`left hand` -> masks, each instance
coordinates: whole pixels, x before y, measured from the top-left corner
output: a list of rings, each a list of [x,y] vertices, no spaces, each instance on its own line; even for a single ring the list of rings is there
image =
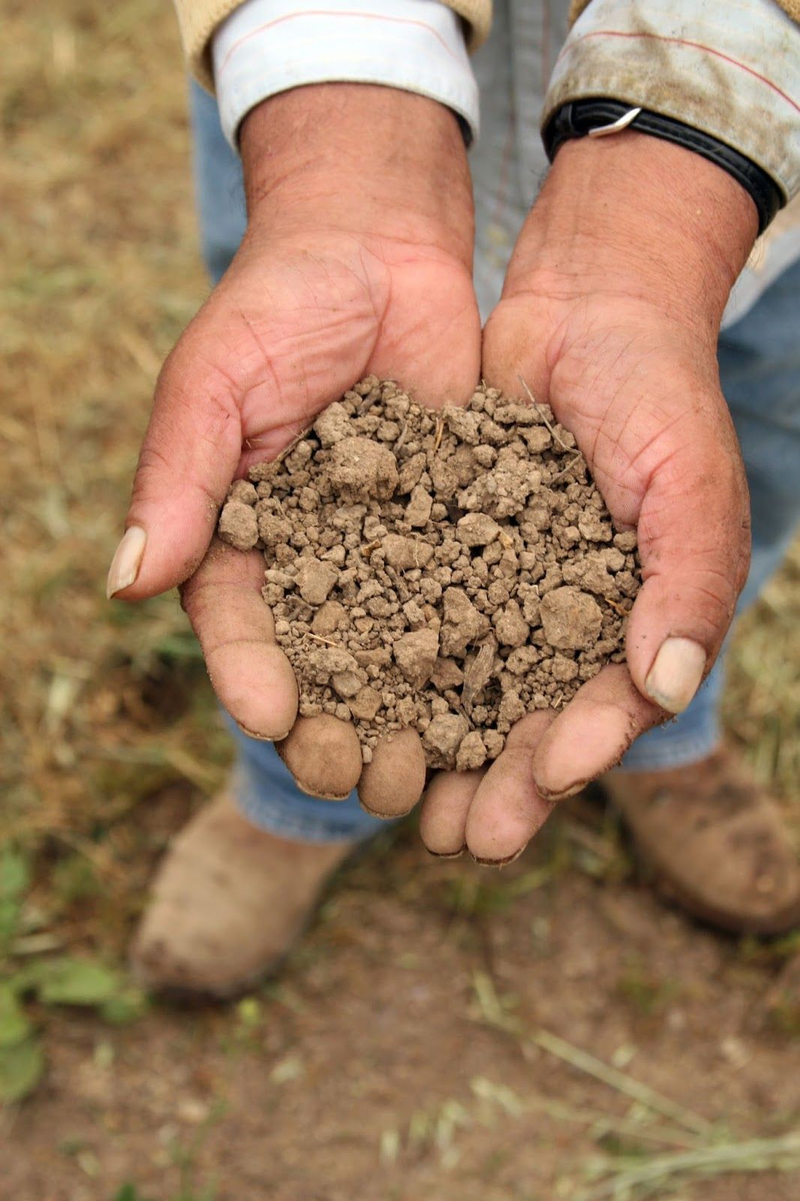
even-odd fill
[[[241,554],[211,539],[230,482],[254,463],[273,458],[328,405],[367,373],[393,378],[439,405],[469,398],[479,377],[481,330],[472,277],[473,218],[472,191],[463,137],[452,111],[433,100],[397,88],[323,82],[270,97],[248,113],[241,132],[244,180],[248,201],[248,232],[228,271],[174,348],[158,379],[150,424],[142,449],[124,536],[109,574],[109,593],[135,601],[180,584],[184,607],[199,638],[218,699],[246,734],[275,742],[301,788],[315,796],[346,797],[357,783],[365,805],[416,805],[426,782],[423,749],[415,730],[379,742],[370,767],[362,772],[361,749],[353,725],[326,714],[297,720],[298,689],[290,663],[276,643],[272,616],[262,600],[264,556]]]
[[[501,865],[517,856],[546,819],[553,806],[617,763],[638,734],[686,708],[713,663],[732,619],[749,564],[749,499],[739,448],[719,381],[715,347],[724,305],[757,235],[756,206],[728,174],[689,151],[628,131],[607,139],[573,141],[563,147],[525,224],[512,257],[502,298],[484,330],[484,378],[510,395],[521,395],[520,377],[575,436],[615,522],[637,528],[644,581],[627,626],[627,664],[611,665],[585,684],[562,713],[538,712],[523,718],[511,732],[505,751],[486,772],[436,777],[426,795],[422,817],[422,838],[434,853],[457,854],[466,846],[479,861]]]

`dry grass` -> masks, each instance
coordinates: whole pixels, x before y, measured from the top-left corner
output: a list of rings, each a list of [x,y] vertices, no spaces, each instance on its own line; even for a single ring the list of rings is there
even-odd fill
[[[132,0],[109,8],[95,0],[52,0],[47,21],[30,5],[4,0],[4,29],[14,51],[3,66],[1,189],[3,197],[0,349],[4,362],[1,426],[6,590],[0,609],[3,636],[0,785],[4,795],[3,832],[47,847],[57,861],[78,853],[119,899],[146,875],[135,866],[143,845],[131,813],[140,801],[168,783],[186,781],[205,793],[219,782],[227,753],[192,640],[173,596],[133,609],[107,605],[102,592],[105,570],[119,534],[136,455],[158,366],[207,288],[198,257],[191,192],[184,84],[174,20],[164,0]],[[766,781],[790,804],[800,801],[800,743],[796,728],[800,699],[800,557],[797,553],[739,637],[726,707],[728,724]],[[46,886],[40,900],[47,909],[58,901]]]
[[[0,786],[4,798],[2,831],[41,843],[44,835],[59,859],[77,846],[108,885],[123,884],[137,841],[121,819],[149,790],[186,777],[205,790],[217,783],[226,752],[183,616],[172,596],[133,610],[105,603],[102,581],[123,521],[130,481],[159,363],[204,296],[206,284],[197,254],[189,169],[185,91],[174,19],[163,0],[108,6],[92,0],[66,0],[48,5],[48,20],[27,4],[4,3],[4,28],[12,51],[3,70],[0,190],[3,196],[0,350],[4,362],[0,430],[6,587],[0,609],[3,636]]]
[[[800,822],[800,545],[796,543],[779,575],[771,582],[755,609],[746,615],[740,624],[731,658],[723,715],[728,729],[744,749],[759,778],[787,803],[794,827]]]
[[[7,47],[2,76],[0,346],[3,362],[0,426],[5,583],[0,606],[0,727],[2,731],[0,839],[14,838],[36,853],[37,883],[26,913],[26,936],[45,949],[85,945],[104,953],[120,954],[157,852],[200,794],[209,794],[223,777],[229,752],[196,650],[174,595],[134,609],[106,604],[103,591],[105,572],[121,529],[131,477],[159,363],[203,298],[207,286],[198,258],[190,184],[185,96],[174,19],[166,0],[130,0],[111,6],[92,0],[52,0],[45,10],[18,0],[1,0]],[[800,808],[800,554],[798,550],[740,631],[731,668],[725,720],[765,783],[772,785],[796,823]],[[399,884],[388,862],[356,868],[350,878],[354,941],[365,924],[359,891],[407,892],[412,908],[425,889],[426,906],[451,888],[453,922],[475,922],[509,904],[498,883],[478,884],[456,865],[426,885],[410,874]],[[607,879],[619,857],[610,832],[583,832],[571,861]],[[451,1105],[426,1118],[425,1136],[449,1148],[464,1114]],[[518,881],[515,896],[534,891],[558,874],[557,856]],[[380,1146],[383,1161],[393,1161],[405,1136],[391,1128]],[[677,1160],[657,1164],[667,1178]],[[776,1142],[770,1162],[777,1163],[784,1146]],[[558,1121],[579,1121],[564,1107]],[[590,1196],[640,1195],[606,1190]],[[338,936],[348,946],[344,918]],[[236,1011],[226,1025],[236,1031]]]

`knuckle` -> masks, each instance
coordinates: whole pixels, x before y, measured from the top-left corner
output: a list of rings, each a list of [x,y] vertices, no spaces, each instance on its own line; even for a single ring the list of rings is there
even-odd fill
[[[140,451],[132,489],[132,502],[134,506],[143,501],[154,502],[159,500],[162,494],[166,495],[170,492],[173,467],[167,457],[159,448],[155,440],[148,433]]]

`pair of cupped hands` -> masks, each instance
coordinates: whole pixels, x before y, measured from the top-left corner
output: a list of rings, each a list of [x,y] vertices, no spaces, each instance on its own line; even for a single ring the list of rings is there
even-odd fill
[[[425,844],[439,855],[469,851],[482,862],[506,863],[526,845],[556,804],[617,763],[636,736],[686,707],[711,667],[730,623],[749,562],[749,504],[741,457],[717,375],[716,344],[723,308],[757,234],[756,207],[736,182],[694,153],[633,132],[564,145],[521,231],[499,303],[482,332],[472,277],[474,224],[471,180],[463,138],[453,113],[432,100],[390,88],[330,83],[300,88],[270,99],[251,112],[242,126],[241,145],[248,210],[248,232],[229,270],[183,335],[161,370],[124,534],[109,575],[109,594],[136,601],[178,585],[220,702],[249,735],[275,741],[302,789],[315,795],[344,798],[357,784],[364,806],[390,816],[410,811],[426,788],[419,736],[410,730],[379,744],[363,773],[355,730],[332,718],[297,718],[297,687],[260,594],[264,563],[258,551],[244,556],[213,538],[217,514],[231,481],[255,463],[274,457],[329,404],[367,373],[396,380],[431,407],[467,401],[480,378],[512,395],[520,395],[520,377],[574,434],[615,521],[638,530],[644,581],[628,623],[626,664],[606,666],[561,713],[537,712],[518,721],[500,757],[486,771],[436,774],[426,790],[420,826]]]

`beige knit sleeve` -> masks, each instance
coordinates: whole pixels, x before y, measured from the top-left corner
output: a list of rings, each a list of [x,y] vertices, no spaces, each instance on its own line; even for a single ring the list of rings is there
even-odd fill
[[[777,0],[777,3],[796,21],[800,24],[800,0]],[[570,24],[574,23],[591,1],[592,0],[571,0],[569,15]]]
[[[739,152],[769,175],[787,202],[800,193],[800,148],[796,98],[800,92],[800,31],[789,8],[797,12],[800,0],[742,0],[724,9],[720,3],[700,3],[694,0],[573,0],[571,10],[583,9],[554,66],[542,112],[542,128],[564,104],[605,95],[634,108],[647,109],[696,129]],[[679,37],[688,26],[692,32]]]
[[[241,0],[175,0],[175,4],[185,53],[191,73],[206,87],[213,90],[213,81],[210,63],[209,46],[214,29],[237,8]],[[483,43],[488,35],[492,16],[492,0],[442,0],[463,18],[468,30],[468,46],[472,52]],[[789,0],[790,3],[800,3],[800,0]]]

